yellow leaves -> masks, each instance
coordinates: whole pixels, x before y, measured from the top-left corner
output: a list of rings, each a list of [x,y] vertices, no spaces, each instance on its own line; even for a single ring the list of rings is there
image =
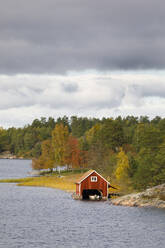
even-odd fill
[[[96,124],[90,129],[86,132],[86,138],[88,143],[91,144],[93,140],[93,139],[97,137],[99,132],[101,129],[101,124],[98,123]]]
[[[55,163],[58,165],[64,165],[65,163],[66,147],[69,136],[69,134],[68,127],[63,125],[64,124],[57,124],[55,127],[55,128],[52,133],[52,144],[54,151],[54,155]]]
[[[129,162],[128,159],[127,155],[125,153],[121,147],[120,150],[120,151],[117,156],[117,167],[115,173],[115,175],[116,179],[120,181],[120,180],[127,179],[128,177]]]
[[[116,169],[114,173],[114,175],[116,179],[117,188],[120,188],[120,192],[127,194],[131,192],[132,190],[131,183],[131,179],[129,175],[129,171],[130,167],[128,158],[126,154],[125,153],[121,147],[120,150],[117,156],[117,162]]]
[[[42,152],[43,157],[47,158],[51,158],[52,150],[52,144],[51,140],[47,140],[43,141],[41,146]]]

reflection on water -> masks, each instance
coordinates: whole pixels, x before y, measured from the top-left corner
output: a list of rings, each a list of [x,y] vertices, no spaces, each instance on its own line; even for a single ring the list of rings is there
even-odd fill
[[[100,247],[123,248],[127,247],[136,248],[164,248],[165,240],[165,211],[157,209],[131,208],[127,207],[112,206],[107,202],[102,202],[76,201],[72,200],[71,195],[62,191],[48,188],[21,187],[11,184],[0,184],[0,248],[39,248],[68,247],[72,248],[87,247]],[[20,166],[25,162],[21,161]]]

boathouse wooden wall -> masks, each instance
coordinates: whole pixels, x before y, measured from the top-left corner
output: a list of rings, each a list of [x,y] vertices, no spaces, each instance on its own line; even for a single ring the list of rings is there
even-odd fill
[[[80,183],[80,185],[78,184],[76,184],[76,194],[81,195],[82,197],[83,190],[96,189],[102,192],[103,196],[102,194],[103,197],[107,197],[108,193],[108,184],[106,180],[100,176],[95,172],[94,172],[91,174]],[[97,177],[97,182],[93,182],[91,181],[91,177],[92,177],[95,176]],[[80,193],[79,191],[80,189]]]
[[[80,195],[79,188],[79,184],[76,184],[76,195]]]

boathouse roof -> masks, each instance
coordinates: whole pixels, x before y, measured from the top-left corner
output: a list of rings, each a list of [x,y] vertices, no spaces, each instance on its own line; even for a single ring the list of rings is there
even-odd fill
[[[79,178],[76,182],[76,184],[81,184],[82,180],[83,181],[89,176],[93,173],[95,173],[99,176],[110,185],[110,182],[109,182],[102,176],[97,172],[94,170],[90,170],[88,171],[82,175],[83,176]]]

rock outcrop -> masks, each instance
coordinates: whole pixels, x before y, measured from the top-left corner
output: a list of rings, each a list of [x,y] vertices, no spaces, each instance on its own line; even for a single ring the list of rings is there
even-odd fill
[[[17,157],[9,152],[10,151],[5,151],[7,152],[2,152],[0,155],[0,159],[16,159]]]
[[[156,186],[148,189],[145,191],[139,193],[135,193],[131,194],[116,198],[117,199],[112,199],[111,202],[114,205],[131,206],[131,207],[135,206],[140,207],[150,207],[165,208],[165,184],[161,184],[161,185]]]
[[[25,159],[21,156],[22,157],[15,156],[17,155],[12,154],[8,151],[7,151],[0,153],[0,159]]]

